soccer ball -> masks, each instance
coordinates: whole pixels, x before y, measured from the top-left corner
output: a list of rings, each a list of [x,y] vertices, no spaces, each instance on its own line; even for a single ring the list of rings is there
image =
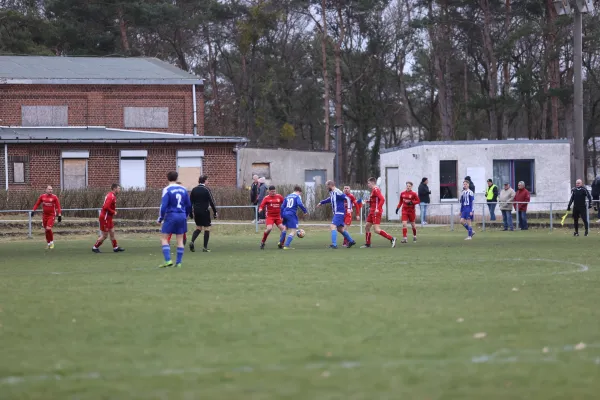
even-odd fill
[[[298,229],[300,230],[297,230],[296,234],[298,238],[303,238],[305,235],[305,231],[302,229]]]

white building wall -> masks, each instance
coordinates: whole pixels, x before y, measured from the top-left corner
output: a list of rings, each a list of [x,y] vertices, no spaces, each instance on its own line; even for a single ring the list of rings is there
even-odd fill
[[[249,186],[252,182],[253,164],[262,163],[269,164],[269,176],[267,181],[276,185],[287,184],[305,184],[305,179],[306,171],[314,171],[316,170],[325,171],[325,179],[321,184],[325,184],[325,180],[334,179],[334,152],[318,152],[278,149],[243,148],[239,150],[239,166],[240,180],[243,187]]]
[[[388,202],[397,203],[398,198],[388,199],[386,189],[386,168],[399,167],[400,186],[404,188],[404,182],[413,181],[416,190],[423,177],[428,177],[431,193],[431,204],[442,203],[454,203],[458,205],[458,200],[440,200],[440,180],[439,161],[444,160],[457,160],[457,176],[459,191],[469,168],[482,168],[484,179],[493,178],[493,160],[515,160],[522,159],[535,161],[534,172],[536,194],[532,195],[529,210],[536,211],[548,210],[550,205],[541,203],[563,201],[565,209],[570,195],[570,144],[566,141],[517,141],[500,141],[456,142],[445,144],[432,144],[424,142],[414,147],[385,152],[380,155],[380,163],[382,182],[381,186]],[[476,202],[485,202],[484,192],[487,185],[483,182],[476,182]],[[433,216],[437,210],[447,210],[447,207],[430,207],[430,212]],[[494,182],[501,190],[503,182]]]

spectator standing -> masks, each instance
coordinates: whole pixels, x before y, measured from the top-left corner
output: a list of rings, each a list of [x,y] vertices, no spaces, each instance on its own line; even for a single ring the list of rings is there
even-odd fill
[[[466,181],[468,181],[469,185],[469,190],[473,192],[474,195],[475,193],[475,186],[473,182],[472,181],[470,176],[467,176],[463,179]]]
[[[597,223],[600,223],[600,175],[597,175],[591,186],[591,193],[594,205],[594,209],[599,212],[598,213],[597,218],[598,218]]]
[[[492,179],[488,179],[487,184],[488,186],[486,190],[486,199],[490,214],[490,218],[491,222],[496,220],[495,214],[495,210],[497,202],[498,196],[498,187],[493,183]]]
[[[525,184],[522,180],[518,184],[518,189],[515,195],[514,200],[516,204],[514,204],[515,210],[517,211],[518,217],[519,226],[521,230],[528,230],[527,215],[526,216],[528,204],[530,201],[530,192],[526,189]]]
[[[423,177],[421,182],[418,188],[418,196],[420,200],[420,211],[421,225],[427,225],[427,209],[429,205],[431,192],[428,186],[428,177]]]
[[[509,183],[505,183],[503,189],[500,193],[498,197],[499,207],[502,213],[504,229],[502,230],[506,231],[508,230],[513,231],[512,209],[513,207],[512,202],[514,201],[516,193]]]
[[[259,178],[257,174],[252,176],[252,181],[253,181],[250,188],[250,201],[253,206],[257,206],[258,204],[258,197],[259,181],[258,183]],[[254,223],[255,221],[256,220],[251,221]]]
[[[571,196],[568,206],[567,211],[571,211],[571,207],[573,204],[574,236],[579,236],[578,230],[579,218],[581,218],[584,224],[585,232],[585,236],[588,236],[589,225],[587,215],[587,207],[592,208],[592,198],[590,194],[583,184],[582,180],[578,179],[576,182],[576,187],[572,189]]]
[[[260,177],[258,180],[258,191],[257,204],[260,205],[267,194],[267,190],[266,181],[265,177]],[[258,214],[259,221],[260,221],[264,222],[265,218],[265,212],[264,210]]]

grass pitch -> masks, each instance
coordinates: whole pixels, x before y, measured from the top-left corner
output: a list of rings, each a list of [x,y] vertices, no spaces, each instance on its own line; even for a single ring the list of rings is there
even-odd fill
[[[307,231],[307,238],[294,240],[295,251],[277,251],[273,235],[266,251],[258,250],[259,234],[215,235],[211,238],[212,253],[185,253],[183,269],[158,270],[162,255],[156,238],[131,237],[120,240],[127,253],[91,254],[92,237],[78,240],[58,237],[55,251],[47,253],[41,240],[0,243],[0,399],[494,399],[594,399],[600,392],[600,266],[597,231],[588,237],[573,238],[567,231],[479,232],[472,242],[464,242],[464,231],[421,230],[418,244],[399,245],[394,250],[380,237],[373,238],[375,248],[327,250],[328,233]]]

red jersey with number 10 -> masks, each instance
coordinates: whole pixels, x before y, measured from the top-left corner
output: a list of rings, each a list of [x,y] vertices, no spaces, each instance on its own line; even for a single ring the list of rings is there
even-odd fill
[[[381,192],[379,187],[375,186],[372,190],[369,201],[370,210],[369,211],[370,214],[375,214],[376,210],[380,215],[383,211],[383,205],[385,202],[385,198]]]
[[[43,193],[38,199],[33,208],[33,211],[36,211],[39,206],[42,204],[43,214],[47,216],[61,215],[61,208],[59,200],[57,196],[53,194]]]
[[[104,219],[106,219],[106,217],[112,217],[116,212],[116,195],[111,191],[106,195],[104,203],[101,212],[100,217]]]
[[[259,211],[265,209],[267,217],[279,218],[281,214],[281,205],[283,204],[284,200],[283,196],[279,194],[273,195],[275,196],[268,195],[264,198],[259,207]]]
[[[403,191],[400,196],[400,199],[397,207],[399,210],[402,206],[403,211],[407,211],[414,210],[416,205],[420,203],[420,200],[416,192],[412,191]]]

